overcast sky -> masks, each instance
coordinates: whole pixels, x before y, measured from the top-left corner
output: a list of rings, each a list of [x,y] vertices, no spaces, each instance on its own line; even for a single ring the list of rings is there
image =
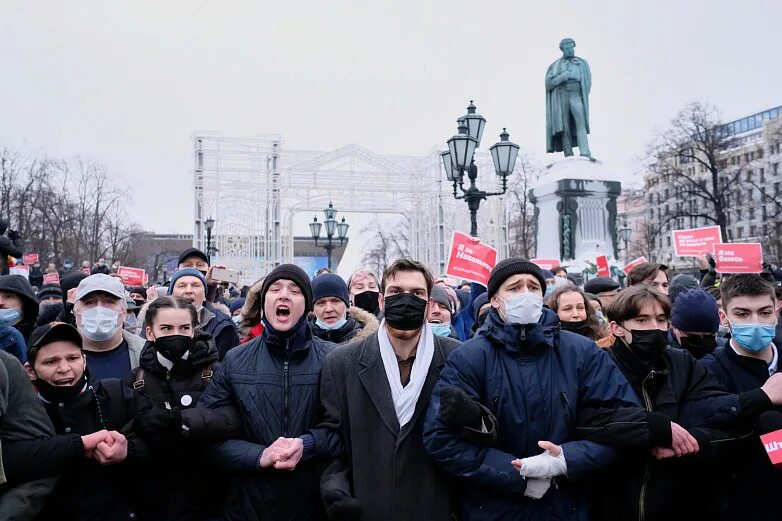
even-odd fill
[[[729,120],[782,104],[782,67],[779,60],[779,27],[782,11],[779,1],[605,1],[489,2],[400,0],[388,1],[153,1],[115,2],[3,0],[0,9],[0,144],[60,156],[81,154],[106,164],[119,183],[133,187],[132,216],[153,231],[193,233],[191,133],[196,129],[217,130],[230,137],[249,137],[259,133],[280,133],[289,148],[327,151],[353,142],[381,154],[424,155],[455,132],[455,121],[472,98],[488,122],[483,144],[492,144],[504,125],[523,149],[545,163],[545,119],[543,78],[547,66],[561,55],[557,43],[567,35],[577,40],[576,53],[589,61],[593,76],[590,141],[593,154],[622,179],[639,183],[635,161],[656,128],[662,126],[688,101],[703,100],[718,105]]]

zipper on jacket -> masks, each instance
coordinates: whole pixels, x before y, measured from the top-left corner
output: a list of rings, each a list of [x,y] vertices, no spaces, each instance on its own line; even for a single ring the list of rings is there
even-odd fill
[[[648,461],[645,465],[644,477],[643,479],[639,497],[639,521],[644,521],[645,517],[645,499],[646,489],[648,485],[650,470]],[[655,377],[656,373],[653,369],[644,379],[642,383],[642,395],[647,412],[653,412],[653,409],[650,396],[647,390],[647,382]]]
[[[284,396],[283,411],[283,437],[288,437],[288,427],[289,405],[289,361],[287,358],[289,343],[289,339],[286,342],[286,347],[285,351],[286,357],[283,364],[283,392]]]

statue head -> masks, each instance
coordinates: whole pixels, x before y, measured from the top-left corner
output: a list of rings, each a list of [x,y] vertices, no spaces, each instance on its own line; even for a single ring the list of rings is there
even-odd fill
[[[574,49],[576,45],[575,41],[571,38],[565,38],[560,42],[559,47],[563,53],[563,57],[567,58],[571,58],[575,56]]]

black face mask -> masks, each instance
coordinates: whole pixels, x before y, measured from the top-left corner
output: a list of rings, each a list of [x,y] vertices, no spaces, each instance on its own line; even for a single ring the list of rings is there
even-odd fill
[[[79,379],[73,384],[69,386],[57,386],[50,384],[44,380],[39,378],[32,382],[38,390],[41,396],[47,401],[55,403],[66,403],[72,400],[81,393],[85,386],[87,378],[85,371]]]
[[[385,304],[384,313],[385,319],[389,326],[395,329],[406,331],[416,330],[422,327],[425,317],[426,308],[428,301],[420,298],[408,293],[402,293],[385,297]]]
[[[193,338],[188,336],[180,335],[171,335],[167,336],[159,337],[154,341],[154,345],[157,352],[167,359],[173,362],[179,361],[182,357],[192,346]]]
[[[139,308],[143,306],[146,302],[145,300],[135,299],[134,302]]]
[[[632,342],[629,344],[631,351],[644,361],[656,361],[660,359],[663,352],[667,345],[667,339],[664,331],[657,329],[650,330],[630,330],[632,337]]]
[[[560,323],[562,329],[568,331],[584,336],[589,336],[589,329],[588,318],[580,321],[561,321]]]
[[[368,290],[353,296],[354,305],[375,315],[379,309],[379,303],[378,298],[380,294],[376,291]]]
[[[713,351],[716,347],[716,337],[712,335],[706,336],[695,336],[681,337],[680,342],[681,346],[692,354],[697,359],[699,359]]]

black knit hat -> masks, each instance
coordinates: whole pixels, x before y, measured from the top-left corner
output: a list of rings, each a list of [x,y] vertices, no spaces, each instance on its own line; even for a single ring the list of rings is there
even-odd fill
[[[313,302],[326,297],[335,297],[340,299],[344,302],[346,306],[350,306],[348,289],[345,281],[338,275],[330,273],[324,273],[313,278],[311,282],[313,297]]]
[[[305,271],[301,268],[292,264],[282,264],[270,272],[264,280],[260,296],[260,305],[262,310],[265,300],[265,296],[270,286],[275,282],[282,279],[293,281],[301,290],[305,298],[305,313],[311,311],[313,302],[312,291],[310,280]]]
[[[518,274],[528,274],[533,276],[539,281],[542,291],[545,291],[546,285],[546,281],[543,272],[539,266],[526,260],[519,258],[510,258],[500,261],[492,270],[488,281],[487,292],[488,298],[491,299],[505,280],[507,280],[510,276]]]
[[[60,285],[56,284],[43,284],[37,294],[39,301],[49,298],[56,298],[61,300],[63,295]]]

